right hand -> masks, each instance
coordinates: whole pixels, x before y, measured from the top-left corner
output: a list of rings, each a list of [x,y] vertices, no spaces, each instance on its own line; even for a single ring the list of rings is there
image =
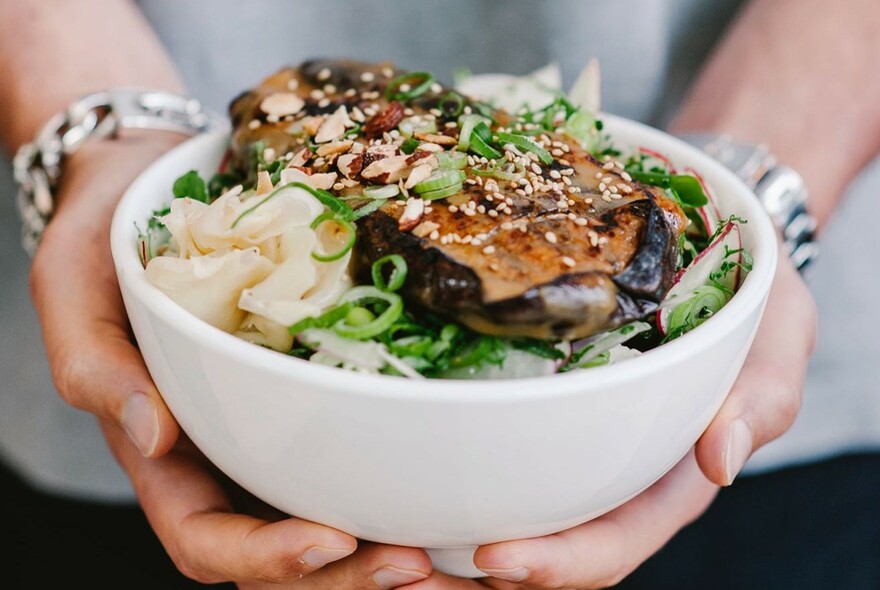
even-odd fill
[[[241,588],[255,589],[271,584],[273,588],[391,588],[422,580],[431,573],[430,558],[419,549],[366,544],[359,549],[355,538],[338,530],[284,515],[240,512],[234,504],[230,484],[184,436],[156,388],[133,341],[119,290],[109,247],[110,220],[119,197],[136,175],[157,156],[175,145],[181,139],[173,135],[144,133],[111,141],[98,141],[88,144],[67,163],[55,215],[44,234],[32,265],[31,288],[55,385],[67,404],[97,416],[111,451],[128,476],[144,512],[168,554],[183,574],[202,583],[237,582]]]

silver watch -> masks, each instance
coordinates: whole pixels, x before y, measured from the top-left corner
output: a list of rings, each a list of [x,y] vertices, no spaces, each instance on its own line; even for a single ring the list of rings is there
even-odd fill
[[[753,190],[781,233],[783,244],[796,268],[803,273],[818,256],[819,248],[814,236],[817,223],[807,210],[808,194],[801,176],[792,168],[779,164],[766,145],[742,142],[725,135],[692,134],[679,136],[685,141],[711,155],[735,173]]]
[[[227,127],[228,123],[225,119],[203,108],[197,100],[162,91],[119,88],[87,95],[74,102],[64,111],[51,118],[38,133],[33,142],[21,146],[13,159],[13,175],[19,188],[17,204],[22,223],[22,245],[29,254],[33,256],[42,234],[54,211],[55,192],[61,177],[65,158],[74,152],[87,140],[94,137],[113,137],[121,128],[163,130],[189,135]]]

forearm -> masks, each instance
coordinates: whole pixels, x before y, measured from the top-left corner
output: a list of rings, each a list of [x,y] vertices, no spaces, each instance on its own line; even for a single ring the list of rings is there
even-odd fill
[[[17,0],[0,2],[0,77],[4,82],[0,87],[0,142],[11,154],[23,143],[31,140],[39,127],[52,115],[81,95],[116,86],[159,88],[179,92],[183,88],[178,74],[159,41],[135,5],[129,0]]]
[[[673,132],[715,131],[750,140],[766,142],[782,162],[799,170],[811,194],[811,208],[822,228],[851,179],[880,151],[880,5],[874,0],[850,0],[834,3],[823,0],[753,0],[730,30],[697,79],[672,128]]]

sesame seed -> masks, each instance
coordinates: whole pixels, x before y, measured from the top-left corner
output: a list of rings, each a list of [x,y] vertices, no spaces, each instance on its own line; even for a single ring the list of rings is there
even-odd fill
[[[531,168],[532,171],[536,174],[541,174],[542,170],[540,166],[536,163],[532,163]]]
[[[499,214],[497,210],[493,209],[488,211],[488,215],[491,217],[497,217]]]
[[[439,231],[435,229],[430,233],[429,238],[434,241],[436,241],[438,239],[439,235]]]
[[[329,95],[331,94],[335,94],[337,90],[336,86],[331,84],[326,84],[323,89],[325,93]]]
[[[331,71],[327,68],[323,68],[318,72],[317,76],[317,80],[322,81],[329,79],[331,75]]]
[[[485,214],[486,212],[486,207],[482,205],[478,205],[476,209],[481,214]]]
[[[259,120],[255,119],[249,122],[248,127],[253,130],[258,128],[261,126],[261,122]]]
[[[562,263],[567,266],[571,268],[573,268],[576,264],[575,260],[567,256],[563,256],[561,259]]]
[[[338,182],[333,185],[333,189],[337,191],[340,191],[344,189],[345,187],[345,185],[340,182]]]
[[[556,170],[551,170],[550,173],[550,177],[555,179],[559,179],[561,178],[561,174]]]
[[[316,101],[321,99],[324,98],[324,93],[322,90],[318,89],[313,89],[310,93],[310,97]]]
[[[357,93],[357,90],[353,88],[349,88],[344,92],[344,96],[348,98],[354,97]]]
[[[449,212],[454,213],[458,211],[459,209],[457,206],[453,205],[449,205],[448,210]]]
[[[557,238],[556,234],[551,231],[549,231],[544,234],[545,239],[549,242],[553,244],[557,244]]]
[[[381,71],[382,75],[387,78],[392,78],[394,73],[392,68],[388,67],[384,67]]]
[[[287,86],[289,90],[295,90],[299,87],[298,86],[299,83],[297,79],[292,79],[287,82]]]
[[[500,226],[502,230],[509,230],[513,228],[513,224],[510,222],[503,222]]]
[[[484,248],[483,248],[482,252],[487,255],[490,255],[495,253],[496,249],[493,245],[489,245]]]
[[[624,171],[621,175],[621,176],[625,181],[630,182],[632,181],[632,178],[630,174]]]
[[[367,83],[372,82],[374,81],[375,77],[374,73],[370,72],[363,72],[360,76],[360,80],[363,82]]]
[[[321,108],[325,108],[330,105],[330,100],[327,98],[323,98],[318,102],[318,106]]]
[[[599,191],[606,191],[607,187],[607,186],[605,182],[601,182],[598,187]]]
[[[587,225],[588,224],[588,220],[587,219],[582,217],[578,217],[575,221],[576,225],[580,226],[582,227]]]

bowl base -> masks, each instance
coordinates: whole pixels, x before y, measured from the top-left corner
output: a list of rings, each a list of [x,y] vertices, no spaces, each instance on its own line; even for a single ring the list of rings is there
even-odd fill
[[[478,546],[464,546],[462,547],[426,548],[426,551],[431,559],[434,569],[443,573],[454,576],[468,578],[472,578],[487,577],[485,573],[476,568],[473,562],[473,556]]]

